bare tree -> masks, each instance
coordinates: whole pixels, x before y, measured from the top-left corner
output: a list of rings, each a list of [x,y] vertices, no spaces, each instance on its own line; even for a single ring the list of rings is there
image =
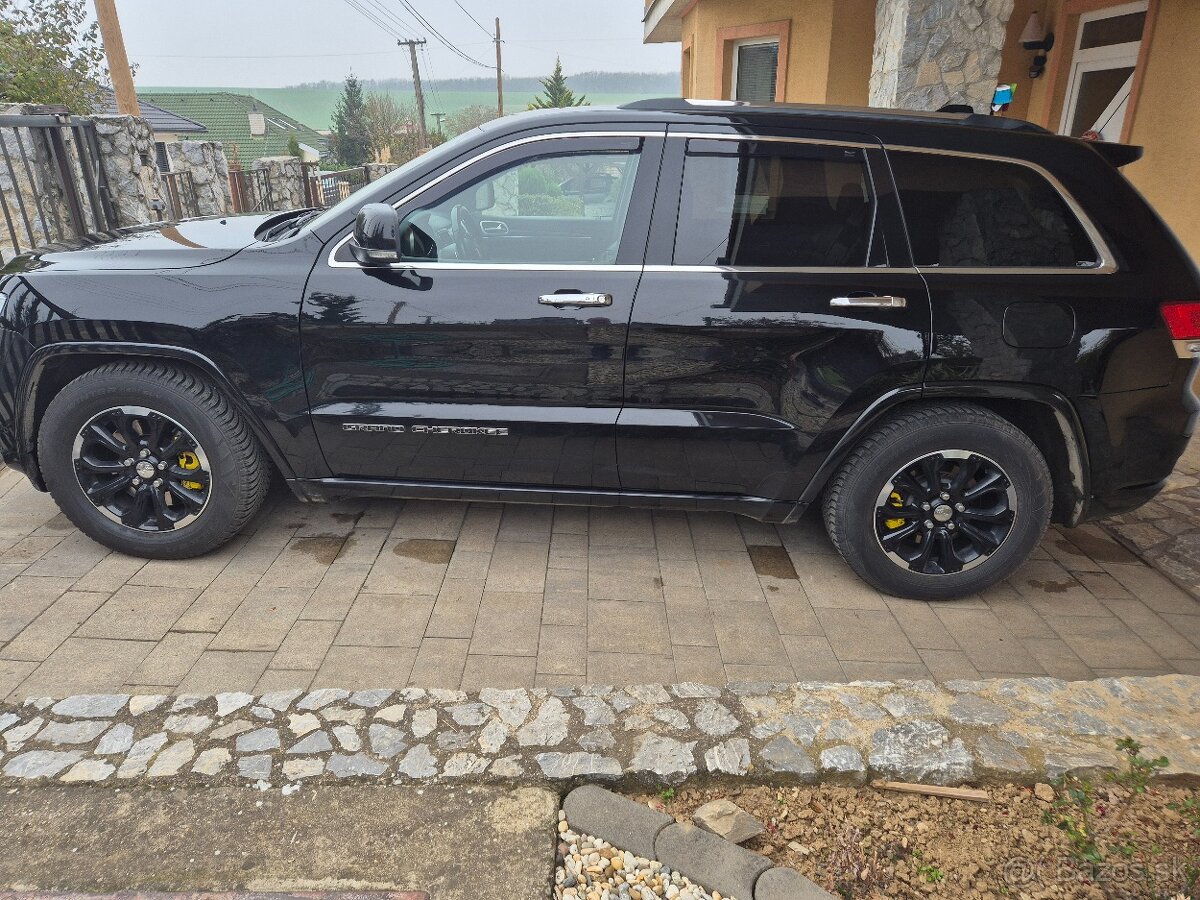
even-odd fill
[[[448,136],[457,136],[480,126],[497,118],[495,107],[486,105],[472,105],[460,109],[446,116],[445,131]]]
[[[403,146],[413,127],[413,114],[387,93],[370,93],[366,99],[363,116],[369,154],[375,162],[404,161],[394,157],[403,156]]]

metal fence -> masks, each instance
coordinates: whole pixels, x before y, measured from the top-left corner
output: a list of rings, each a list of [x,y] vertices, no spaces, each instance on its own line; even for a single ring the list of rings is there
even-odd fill
[[[366,165],[329,173],[321,173],[316,163],[304,163],[306,203],[313,207],[330,207],[371,182],[370,170]]]
[[[275,200],[268,171],[264,169],[253,169],[249,170],[232,169],[228,172],[234,214],[272,211],[276,209]]]
[[[191,171],[182,172],[162,172],[160,176],[167,205],[167,211],[171,220],[175,221],[199,215],[198,200]]]
[[[0,255],[17,254],[36,247],[92,233],[113,230],[118,222],[101,159],[93,121],[63,114],[30,114],[26,115],[0,115]]]

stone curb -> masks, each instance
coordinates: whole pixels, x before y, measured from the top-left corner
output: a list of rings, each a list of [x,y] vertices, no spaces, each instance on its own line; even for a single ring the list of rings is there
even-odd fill
[[[769,859],[688,823],[676,823],[670,817],[612,792],[593,786],[586,786],[571,792],[563,803],[568,825],[576,832],[599,838],[618,848],[644,858],[658,861],[708,890],[742,900],[832,900],[832,896],[795,870],[774,868]]]
[[[834,781],[858,783],[870,778],[938,784],[997,782],[1031,784],[1071,772],[1093,772],[1121,765],[1115,741],[1128,735],[1170,761],[1165,779],[1200,781],[1200,677],[1173,675],[1072,682],[1043,678],[948,682],[758,683],[603,686],[545,689],[485,689],[476,693],[434,689],[281,691],[258,696],[235,692],[206,697],[99,695],[0,704],[0,784],[50,780],[66,784],[251,784],[261,787],[354,781],[383,783],[548,784],[563,790],[590,782],[637,790],[727,780],[788,784]]]

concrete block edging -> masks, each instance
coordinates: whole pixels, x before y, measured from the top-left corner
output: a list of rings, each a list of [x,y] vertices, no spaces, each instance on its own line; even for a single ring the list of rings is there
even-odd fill
[[[641,857],[658,861],[708,890],[741,900],[833,900],[833,896],[796,871],[772,866],[769,859],[692,825],[676,823],[671,817],[598,786],[586,785],[572,791],[562,802],[567,821],[573,830],[599,838]]]

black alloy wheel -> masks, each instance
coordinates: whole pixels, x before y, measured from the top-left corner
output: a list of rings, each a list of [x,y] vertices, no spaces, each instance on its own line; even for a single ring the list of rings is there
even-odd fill
[[[966,571],[981,564],[1002,545],[1012,531],[1017,513],[1017,498],[1010,478],[996,462],[978,453],[962,450],[946,450],[919,457],[896,472],[878,495],[875,512],[875,532],[882,550],[898,565],[922,575],[945,575]]]
[[[194,523],[208,505],[212,477],[208,457],[198,441],[183,426],[165,414],[142,406],[123,405],[109,408],[92,417],[79,432],[73,447],[74,466],[79,485],[90,502],[107,518],[126,527],[145,532],[174,531]]]

